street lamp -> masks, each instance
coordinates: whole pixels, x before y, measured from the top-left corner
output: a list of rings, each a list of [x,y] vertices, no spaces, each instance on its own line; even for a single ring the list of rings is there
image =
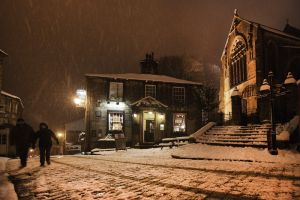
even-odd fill
[[[270,115],[271,131],[270,137],[267,137],[268,143],[268,147],[270,154],[275,155],[279,154],[278,153],[276,141],[276,131],[274,115],[275,111],[274,102],[276,97],[280,96],[285,95],[290,92],[283,87],[281,86],[280,88],[276,87],[274,89],[273,80],[274,75],[272,71],[270,71],[268,75],[268,80],[266,79],[263,80],[263,83],[260,88],[260,93],[261,93],[259,97],[261,98],[265,97],[269,97]],[[296,83],[296,81],[293,77],[293,75],[289,72],[285,81],[284,80],[284,85],[288,86],[287,85]]]
[[[261,87],[260,86],[260,91],[263,95],[264,93],[264,97],[269,96],[270,104],[270,117],[271,129],[271,133],[270,137],[267,137],[269,146],[268,148],[271,155],[277,155],[278,153],[276,142],[276,132],[274,120],[274,100],[273,83],[273,79],[274,75],[272,71],[270,71],[268,75],[268,80],[266,79],[263,80],[263,83]],[[269,83],[268,81],[269,79]]]
[[[57,133],[58,138],[62,138],[63,134],[59,132],[58,135]]]

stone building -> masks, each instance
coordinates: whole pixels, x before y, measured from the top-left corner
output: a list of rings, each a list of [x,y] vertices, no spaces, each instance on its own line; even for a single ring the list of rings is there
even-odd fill
[[[257,123],[262,121],[265,117],[261,116],[265,113],[269,114],[269,111],[263,110],[263,104],[260,103],[259,93],[259,89],[262,84],[264,79],[268,77],[269,70],[274,74],[273,83],[279,89],[283,84],[290,71],[297,81],[300,77],[300,30],[287,23],[283,31],[279,30],[242,18],[235,12],[230,29],[221,58],[222,67],[221,68],[220,90],[219,97],[220,99],[219,110],[225,121],[230,121],[237,124]],[[276,99],[275,105],[276,109],[275,117],[278,122],[286,120],[284,113],[295,111],[289,110],[286,105],[290,105],[286,97]],[[297,108],[295,99],[291,107]]]
[[[67,123],[64,125],[65,129],[65,137],[66,143],[75,144],[80,144],[79,137],[80,133],[85,132],[85,125],[83,117],[82,119],[81,119]]]
[[[11,155],[15,155],[15,148],[12,144],[11,146],[10,137],[10,129],[14,124],[15,126],[17,118],[21,116],[24,107],[22,102],[20,98],[16,96],[6,92],[2,90],[2,81],[3,67],[4,59],[8,56],[5,52],[0,49],[0,103],[0,155],[4,155],[6,156]]]
[[[134,146],[139,145],[152,145],[161,141],[161,139],[166,137],[185,136],[191,134],[201,126],[201,118],[196,114],[197,107],[193,90],[202,86],[200,83],[179,79],[173,77],[157,74],[157,63],[154,59],[153,54],[147,55],[146,59],[141,61],[141,73],[109,74],[86,74],[87,101],[86,104],[86,131],[89,139],[88,143],[91,148],[97,147],[97,141],[102,138],[113,136],[113,131],[123,131],[127,140],[128,145]]]

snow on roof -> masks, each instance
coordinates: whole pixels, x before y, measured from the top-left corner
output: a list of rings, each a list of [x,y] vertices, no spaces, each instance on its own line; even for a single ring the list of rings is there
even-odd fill
[[[254,22],[251,23],[255,23],[259,25],[261,25],[259,26],[265,30],[270,31],[268,32],[273,32],[273,33],[281,35],[287,37],[298,40],[300,40],[300,38],[290,34],[274,28],[266,26],[267,25],[264,25]]]
[[[286,48],[292,48],[290,49],[294,48],[296,49],[300,48],[300,46],[296,46],[286,45],[285,46],[281,46],[279,47]]]
[[[123,74],[86,74],[87,77],[91,77],[108,78],[118,80],[116,79],[127,80],[134,80],[150,82],[159,82],[170,83],[183,84],[198,85],[202,85],[201,83],[179,79],[172,77],[164,75],[145,74],[131,73],[125,73]]]
[[[0,50],[0,55],[8,56],[8,54],[1,49]]]
[[[16,96],[11,94],[4,91],[1,91],[1,94],[8,97],[19,100],[22,107],[24,108],[24,106],[21,99],[20,98]]]
[[[285,32],[268,26],[262,24],[246,19],[240,17],[239,15],[235,14],[233,19],[237,18],[237,19],[241,20],[250,24],[252,24],[257,27],[260,27],[265,30],[273,33],[287,37],[298,40],[300,41],[300,38]],[[227,37],[224,48],[222,53],[222,57],[225,53],[225,50],[227,46],[229,37]],[[234,25],[234,20],[232,20],[232,23],[230,27],[229,36],[232,32],[232,28]]]

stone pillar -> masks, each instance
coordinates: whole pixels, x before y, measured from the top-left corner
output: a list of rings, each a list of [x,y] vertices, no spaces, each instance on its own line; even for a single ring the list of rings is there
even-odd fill
[[[270,89],[271,89],[269,84],[267,80],[268,79],[264,79],[264,80],[261,86],[260,87],[259,94],[260,92],[260,97],[258,102],[259,114],[259,119],[261,123],[270,123],[271,121],[271,110],[270,93]]]
[[[297,113],[297,108],[298,100],[297,102],[298,96],[298,90],[297,86],[296,81],[291,73],[289,72],[285,81],[284,80],[284,84],[288,92],[286,95],[286,110],[287,116],[286,116],[288,121],[294,117]]]
[[[259,116],[259,121],[262,123],[270,123],[271,114],[270,105],[270,97],[268,96],[264,96],[266,97],[262,97],[258,99]]]
[[[232,108],[232,123],[237,125],[241,124],[242,118],[242,108],[241,95],[237,88],[236,86],[231,96]]]

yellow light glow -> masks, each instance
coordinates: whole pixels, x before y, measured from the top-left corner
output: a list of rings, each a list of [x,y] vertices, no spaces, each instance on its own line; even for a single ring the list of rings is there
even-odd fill
[[[151,111],[148,113],[151,115],[154,113]]]
[[[137,116],[136,112],[135,114],[134,112],[133,117],[136,118]]]
[[[75,99],[73,100],[76,105],[80,104],[81,103],[81,99],[80,99],[76,97],[77,98],[73,98]]]
[[[162,121],[164,119],[164,115],[163,114],[159,114],[161,115],[159,116]]]
[[[63,135],[63,133],[57,133],[57,135],[60,139]]]
[[[114,110],[124,110],[126,108],[126,104],[123,102],[119,102],[119,104],[113,103],[110,102],[109,104],[107,101],[106,107],[107,109]]]

